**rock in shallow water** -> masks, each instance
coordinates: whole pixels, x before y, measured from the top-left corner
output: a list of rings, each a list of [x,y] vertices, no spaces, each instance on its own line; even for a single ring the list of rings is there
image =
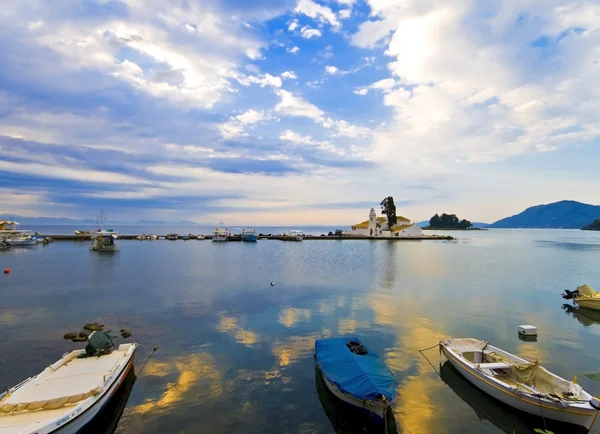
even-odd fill
[[[64,339],[72,339],[77,337],[77,333],[71,332],[72,333],[67,333],[64,335]]]

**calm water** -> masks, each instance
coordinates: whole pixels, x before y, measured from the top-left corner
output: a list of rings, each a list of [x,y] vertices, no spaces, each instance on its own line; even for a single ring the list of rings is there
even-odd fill
[[[312,349],[316,338],[352,334],[358,335],[385,359],[401,383],[394,409],[397,431],[404,433],[468,433],[531,432],[543,422],[521,417],[485,398],[444,365],[441,380],[417,350],[432,346],[445,337],[478,337],[526,358],[538,358],[551,370],[569,379],[577,374],[580,384],[592,394],[600,397],[600,383],[584,377],[586,373],[600,371],[600,315],[565,312],[560,292],[585,282],[600,289],[600,233],[564,230],[494,230],[456,233],[457,241],[410,241],[404,242],[330,241],[234,243],[212,243],[208,241],[121,241],[121,252],[112,255],[89,252],[86,243],[63,242],[0,253],[0,268],[11,267],[11,274],[0,276],[0,387],[5,388],[39,372],[66,351],[82,345],[62,340],[64,332],[78,331],[85,322],[98,321],[114,329],[132,329],[134,340],[148,347],[161,347],[134,385],[117,429],[118,433],[328,433],[353,429],[335,419],[341,414],[316,382]],[[523,342],[517,338],[517,325],[530,323],[539,327],[539,342]],[[140,347],[136,363],[138,371],[149,354],[150,348]],[[441,361],[436,349],[426,352],[438,370]]]

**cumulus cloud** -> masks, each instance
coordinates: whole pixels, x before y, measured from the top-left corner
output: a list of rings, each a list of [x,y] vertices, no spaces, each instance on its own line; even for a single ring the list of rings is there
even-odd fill
[[[300,50],[298,46],[296,46],[286,49],[287,52],[291,54],[297,54],[299,50]]]
[[[352,9],[341,9],[339,12],[339,17],[341,20],[348,19],[351,17],[352,13]]]
[[[321,31],[317,29],[311,28],[308,26],[304,26],[301,30],[301,36],[306,39],[318,38],[322,36],[322,32]]]
[[[280,139],[286,141],[293,143],[297,145],[309,145],[314,147],[320,150],[330,152],[341,156],[346,155],[346,151],[343,149],[337,147],[328,141],[321,141],[315,140],[309,135],[303,136],[297,133],[290,130],[286,130],[281,134]]]
[[[373,83],[365,87],[359,88],[352,91],[356,94],[361,95],[366,95],[369,90],[381,90],[384,92],[388,92],[395,87],[399,85],[397,80],[390,78],[386,78],[388,79],[383,79]]]
[[[249,86],[252,84],[257,84],[261,87],[272,86],[278,88],[282,86],[282,78],[274,76],[268,73],[261,76],[250,76],[238,77],[237,81],[244,86]]]
[[[297,79],[297,77],[294,71],[286,71],[279,76],[283,79]]]
[[[288,27],[288,31],[292,32],[298,27],[299,23],[297,19],[294,19],[290,21]]]
[[[294,10],[296,13],[303,14],[318,21],[323,24],[327,23],[334,27],[339,27],[340,24],[335,14],[329,7],[318,4],[311,0],[299,0],[295,9]]]
[[[280,99],[279,103],[275,107],[275,111],[285,116],[302,117],[306,117],[315,120],[321,120],[324,113],[321,109],[310,103],[301,97],[293,95],[291,92],[281,89],[276,92]]]

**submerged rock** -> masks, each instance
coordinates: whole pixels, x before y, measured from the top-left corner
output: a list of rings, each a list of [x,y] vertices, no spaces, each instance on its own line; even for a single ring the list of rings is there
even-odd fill
[[[67,333],[64,335],[64,339],[73,339],[77,337],[77,333],[73,332],[69,333]]]
[[[82,336],[78,336],[72,339],[73,342],[81,342],[89,340],[87,336],[80,337]]]
[[[77,335],[81,338],[86,338],[87,340],[87,338],[90,334],[89,332],[84,330],[84,331],[79,332],[79,335]]]
[[[127,338],[131,336],[132,335],[131,332],[125,331],[121,332],[122,339],[123,338]]]
[[[94,331],[101,331],[104,329],[104,325],[103,324],[95,323],[88,323],[83,326],[83,327],[85,330]]]

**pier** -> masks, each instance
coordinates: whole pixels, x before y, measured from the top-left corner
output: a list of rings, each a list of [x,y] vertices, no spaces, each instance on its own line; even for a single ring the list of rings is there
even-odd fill
[[[435,240],[454,240],[454,237],[445,235],[429,235],[405,237],[385,237],[355,236],[303,235],[303,241],[320,240],[331,240],[335,241],[346,240],[362,240],[377,241],[381,240],[392,241],[412,241]],[[40,236],[49,237],[56,241],[89,241],[91,237],[86,235],[62,234],[55,235],[49,234],[40,234]],[[301,242],[287,239],[282,235],[269,235],[259,234],[258,240],[275,240],[295,242]],[[118,234],[118,239],[123,240],[134,240],[142,234]],[[202,241],[195,238],[198,235],[179,235],[178,241]],[[229,236],[228,241],[232,242],[241,241],[241,236]],[[204,235],[204,240],[212,241],[212,235]],[[157,235],[159,240],[166,240],[166,235]],[[189,237],[189,239],[185,239],[182,237]],[[150,241],[148,240],[139,240],[142,241]]]

